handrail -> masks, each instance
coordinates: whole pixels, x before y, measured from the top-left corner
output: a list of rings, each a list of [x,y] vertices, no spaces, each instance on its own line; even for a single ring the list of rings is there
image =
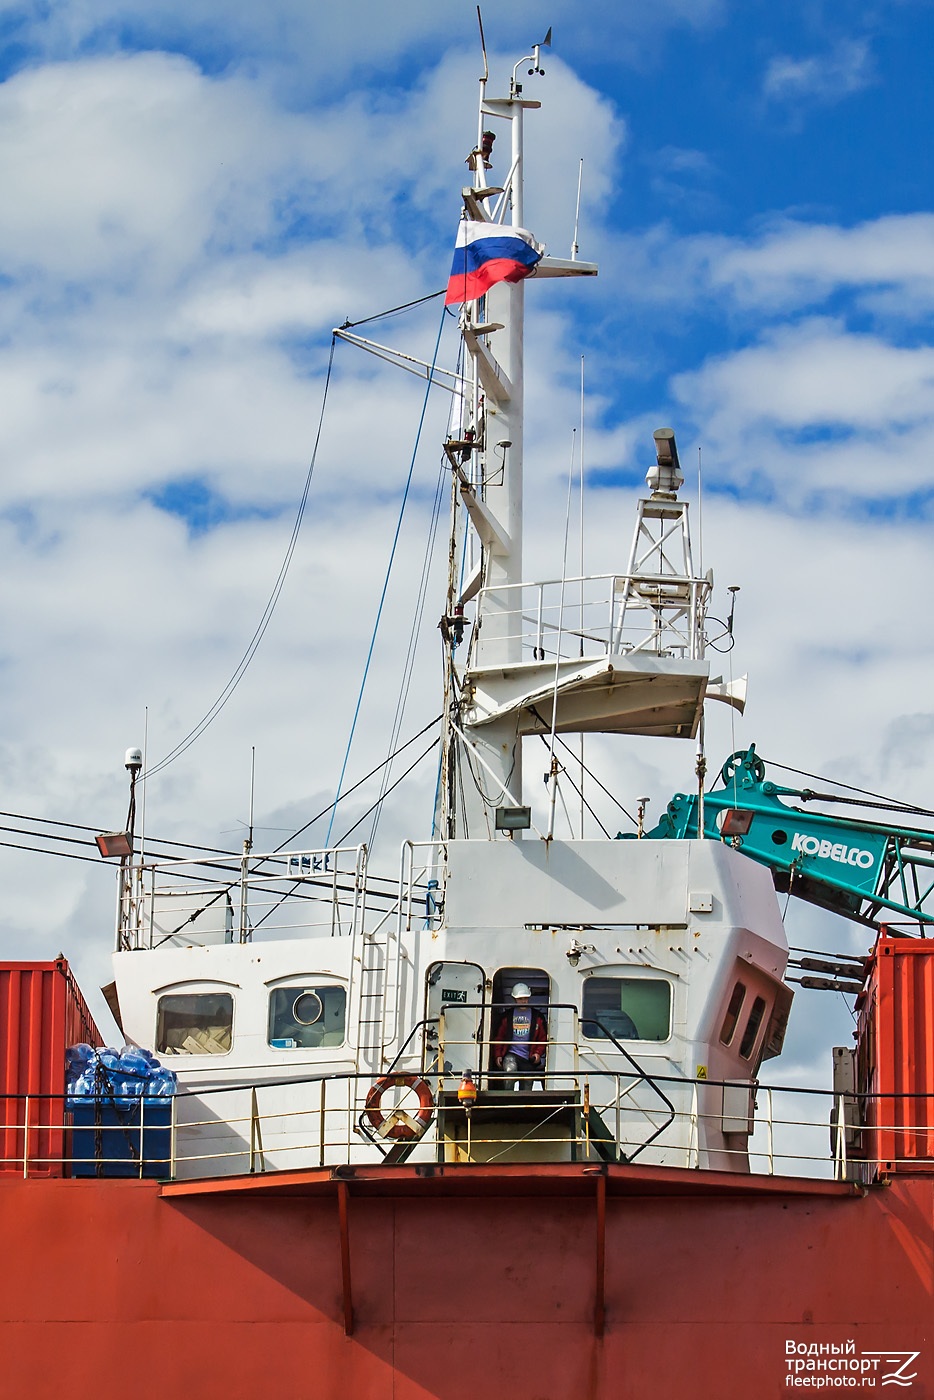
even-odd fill
[[[576,1004],[549,1001],[544,1009],[549,1012],[563,1010],[571,1011],[574,1023],[574,1036],[572,1040],[560,1043],[576,1046],[579,1042],[578,1027],[579,1022],[597,1026],[634,1069],[636,1079],[647,1084],[664,1104],[668,1112],[668,1119],[634,1152],[627,1155],[632,1160],[654,1142],[670,1125],[676,1115],[676,1111],[668,1096],[657,1086],[654,1076],[647,1072],[595,1015],[582,1016]],[[476,1009],[482,1012],[513,1006],[512,1002],[487,1002],[485,998],[479,1002],[462,1002],[457,1004],[457,1011]],[[491,1046],[494,1041],[478,1040],[478,1047]],[[673,1082],[684,1083],[684,1079],[673,1079]],[[602,1071],[607,1074],[616,1071]],[[442,1008],[441,1019],[445,1013]],[[550,1040],[546,1044],[556,1043]],[[483,1072],[478,1065],[478,1072]]]
[[[478,594],[478,611],[482,614],[487,597],[496,597],[499,626],[496,641],[518,640],[531,647],[536,660],[545,660],[545,632],[557,632],[559,648],[562,636],[591,643],[590,654],[651,653],[680,653],[692,660],[701,660],[704,653],[704,621],[710,588],[710,579],[690,574],[638,570],[633,572],[599,574],[486,586]],[[567,660],[581,660],[577,650],[567,653]],[[573,614],[573,619],[565,626],[565,614]],[[557,614],[556,623],[545,614]],[[549,590],[554,600],[545,600]],[[631,631],[632,639],[623,636]]]
[[[183,1091],[170,1100],[130,1100],[100,1105],[103,1117],[85,1112],[73,1127],[66,1109],[94,1106],[95,1100],[50,1094],[0,1095],[0,1170],[30,1176],[67,1173],[72,1135],[82,1132],[81,1175],[95,1175],[95,1162],[104,1174],[165,1176],[275,1170],[292,1164],[326,1166],[360,1160],[359,1153],[376,1147],[383,1158],[394,1144],[376,1139],[360,1109],[360,1095],[374,1080],[373,1073],[355,1070],[248,1084],[224,1085],[198,1093]],[[847,1103],[833,1090],[749,1084],[750,1093],[762,1090],[767,1100],[756,1134],[746,1141],[710,1146],[703,1124],[717,1129],[723,1110],[707,1093],[737,1082],[647,1076],[627,1061],[625,1067],[584,1072],[579,1084],[568,1069],[542,1070],[535,1077],[544,1087],[512,1099],[524,1112],[542,1104],[533,1152],[561,1142],[567,1151],[586,1147],[590,1126],[576,1119],[569,1136],[566,1122],[552,1134],[539,1132],[558,1113],[556,1092],[579,1113],[586,1099],[604,1118],[606,1147],[631,1162],[651,1144],[627,1146],[634,1120],[630,1112],[619,1113],[620,1100],[646,1079],[677,1083],[681,1095],[663,1094],[671,1113],[652,1135],[651,1142],[674,1121],[680,1126],[662,1161],[705,1169],[717,1163],[705,1154],[713,1150],[721,1164],[736,1162],[741,1170],[772,1175],[783,1170],[802,1177],[817,1175],[869,1185],[899,1171],[930,1171],[934,1155],[929,1149],[934,1115],[910,1113],[903,1106],[934,1099],[934,1093],[847,1094]],[[510,1095],[493,1090],[482,1094],[472,1113],[472,1146],[495,1156],[527,1141],[529,1133],[505,1134],[499,1116]],[[436,1096],[447,1075],[442,1065],[420,1070],[411,1053],[415,1038],[434,1017],[414,1025],[406,1046],[386,1073],[411,1073],[427,1080]],[[782,1093],[795,1103],[803,1096],[832,1099],[831,1114],[774,1110],[771,1100]],[[441,1153],[441,1136],[432,1129],[408,1145],[410,1151]],[[862,1104],[861,1124],[849,1121],[849,1099]],[[219,1094],[239,1094],[225,1111]],[[454,1095],[445,1100],[445,1114],[453,1109]],[[614,1134],[610,1115],[615,1105],[618,1115]],[[353,1128],[355,1121],[363,1140],[355,1143]],[[484,1133],[484,1123],[494,1124],[492,1136]],[[573,1092],[559,1088],[571,1078]],[[640,1116],[655,1111],[638,1105]],[[851,1144],[849,1132],[863,1133]]]
[[[171,940],[184,937],[196,920],[217,906],[224,911],[223,922],[230,940],[238,935],[226,912],[233,908],[234,892],[252,893],[266,912],[251,928],[261,926],[279,907],[303,908],[318,904],[327,910],[321,919],[308,918],[286,927],[330,927],[331,935],[343,934],[345,916],[352,934],[362,921],[372,900],[396,900],[399,894],[370,885],[366,844],[309,850],[291,850],[251,856],[245,869],[242,857],[216,855],[141,862],[121,879],[118,895],[117,950],[151,949]],[[164,932],[155,926],[158,908],[188,915],[175,927]],[[215,938],[226,930],[220,925],[206,929],[203,936]],[[193,907],[193,912],[184,906],[186,899]]]

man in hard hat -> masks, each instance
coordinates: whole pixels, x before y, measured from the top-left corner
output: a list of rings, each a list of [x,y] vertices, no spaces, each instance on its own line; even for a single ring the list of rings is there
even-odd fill
[[[534,1071],[540,1075],[545,1060],[547,1033],[545,1018],[539,1009],[531,1004],[531,990],[527,984],[518,981],[512,988],[513,1005],[506,1007],[496,1027],[492,1047],[494,1068],[512,1080],[520,1091],[529,1091],[532,1087],[535,1076]]]

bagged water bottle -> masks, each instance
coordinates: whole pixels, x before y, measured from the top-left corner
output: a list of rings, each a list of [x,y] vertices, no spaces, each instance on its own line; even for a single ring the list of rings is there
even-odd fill
[[[177,1088],[177,1079],[173,1072],[162,1065],[152,1052],[130,1044],[119,1050],[112,1047],[94,1048],[85,1044],[79,1044],[66,1050],[66,1090],[69,1107],[96,1098],[120,1104],[122,1111],[143,1099],[171,1097]]]

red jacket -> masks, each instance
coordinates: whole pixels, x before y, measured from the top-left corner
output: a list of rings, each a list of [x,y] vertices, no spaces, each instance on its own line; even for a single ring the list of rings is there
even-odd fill
[[[510,1049],[512,1041],[512,1014],[516,1007],[508,1007],[498,1021],[493,1039],[492,1050],[493,1062],[499,1068],[503,1057]],[[533,1005],[531,1033],[528,1044],[532,1064],[540,1064],[544,1060],[547,1037],[547,1030],[545,1018],[539,1009]]]

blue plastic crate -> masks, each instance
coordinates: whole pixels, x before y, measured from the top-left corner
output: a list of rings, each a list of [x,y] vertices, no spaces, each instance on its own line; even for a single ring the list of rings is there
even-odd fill
[[[170,1175],[171,1131],[171,1099],[119,1100],[88,1098],[86,1102],[74,1103],[71,1112],[71,1175],[81,1177],[166,1177]]]

